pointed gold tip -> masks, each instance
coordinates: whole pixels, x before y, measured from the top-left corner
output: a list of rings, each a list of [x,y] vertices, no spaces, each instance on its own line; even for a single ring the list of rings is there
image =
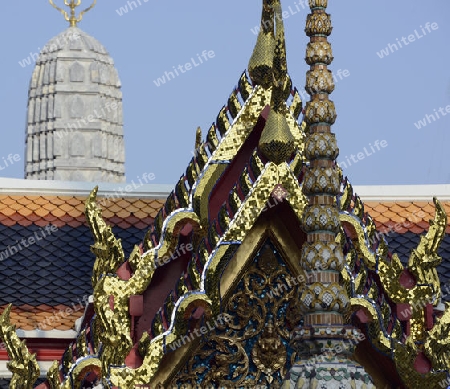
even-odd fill
[[[289,94],[291,90],[290,79],[287,75],[287,67],[284,26],[282,14],[282,9],[280,0],[263,0],[263,6],[261,24],[256,44],[249,63],[249,73],[253,83],[261,85],[266,88],[273,85],[284,90]]]
[[[49,3],[64,16],[65,20],[69,22],[70,27],[76,27],[78,23],[82,20],[84,14],[93,8],[96,4],[97,0],[93,0],[93,3],[87,8],[82,11],[76,17],[76,8],[81,5],[82,0],[64,0],[64,5],[70,9],[70,14],[65,10],[59,7],[55,4],[53,0],[49,0]]]
[[[263,0],[263,5],[260,28],[256,44],[249,62],[248,68],[250,76],[254,85],[260,85],[267,87],[272,84],[273,78],[272,70],[275,46],[274,23],[274,0]]]
[[[200,127],[197,127],[196,134],[195,148],[196,150],[201,146],[202,142],[202,132]]]
[[[274,6],[276,25],[276,31],[275,40],[276,40],[274,57],[273,68],[275,86],[280,89],[280,95],[284,101],[288,98],[291,92],[292,85],[290,77],[288,76],[287,65],[287,60],[285,39],[285,35],[282,6],[280,1],[276,0]]]
[[[291,156],[295,148],[295,140],[286,121],[286,107],[285,102],[291,91],[291,81],[287,73],[287,68],[284,25],[282,19],[282,9],[280,0],[263,0],[263,7],[260,31],[257,40],[249,65],[249,73],[253,83],[267,89],[272,87],[270,107],[271,108],[258,144],[260,150],[266,158],[277,164],[284,162]]]

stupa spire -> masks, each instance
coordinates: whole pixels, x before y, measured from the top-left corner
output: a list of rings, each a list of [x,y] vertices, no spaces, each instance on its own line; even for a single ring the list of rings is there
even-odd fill
[[[309,163],[306,168],[302,189],[309,202],[303,214],[303,228],[307,235],[307,241],[303,246],[301,256],[301,265],[307,275],[307,283],[300,297],[300,305],[303,312],[304,323],[298,330],[296,338],[296,346],[302,356],[301,360],[294,365],[290,372],[291,387],[311,388],[323,385],[330,387],[337,385],[341,388],[352,388],[357,387],[372,388],[371,379],[361,366],[350,360],[354,347],[359,341],[359,331],[347,323],[345,319],[349,305],[349,297],[340,277],[344,264],[343,248],[337,237],[341,227],[336,197],[340,192],[341,173],[335,162],[339,152],[335,136],[330,130],[336,119],[335,104],[329,99],[334,87],[332,72],[327,68],[333,59],[331,46],[327,39],[332,30],[330,15],[326,13],[328,0],[309,0],[311,12],[307,17],[305,32],[310,38],[306,51],[306,61],[310,68],[307,74],[305,90],[312,97],[306,104],[304,119],[307,125],[308,132],[305,147],[305,156]],[[349,375],[339,383],[335,379],[343,368],[347,371],[358,374]]]
[[[70,22],[70,27],[76,27],[78,23],[82,20],[84,14],[90,10],[95,6],[97,0],[93,0],[93,3],[87,8],[82,11],[76,17],[76,8],[81,5],[82,0],[64,0],[64,5],[70,8],[70,16],[67,11],[59,7],[55,4],[53,0],[49,0],[50,4],[56,9],[64,15],[66,21]]]

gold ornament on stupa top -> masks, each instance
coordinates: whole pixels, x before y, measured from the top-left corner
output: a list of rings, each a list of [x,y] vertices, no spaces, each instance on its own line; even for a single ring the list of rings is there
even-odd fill
[[[53,0],[48,0],[53,7],[64,15],[66,21],[70,22],[70,27],[76,27],[78,23],[82,20],[84,14],[90,10],[95,6],[97,0],[93,0],[93,3],[87,8],[82,11],[76,17],[76,8],[81,5],[82,0],[64,0],[64,5],[70,9],[70,14],[65,10],[59,7],[55,4]]]

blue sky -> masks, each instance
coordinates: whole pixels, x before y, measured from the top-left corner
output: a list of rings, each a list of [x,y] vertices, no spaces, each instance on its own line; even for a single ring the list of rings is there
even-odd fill
[[[344,172],[354,185],[407,184],[450,184],[450,114],[450,55],[448,41],[450,34],[450,2],[446,0],[421,1],[417,0],[330,0],[328,10],[331,14],[334,28],[331,38],[335,60],[330,68],[338,81],[332,99],[336,103],[338,118],[333,128],[341,151],[337,161],[345,165]],[[184,171],[192,155],[197,125],[202,128],[204,134],[216,117],[248,63],[256,38],[252,30],[259,25],[261,0],[196,1],[150,0],[134,0],[137,7],[130,10],[131,0],[98,0],[97,6],[87,14],[79,27],[96,38],[106,47],[116,64],[123,87],[124,124],[126,153],[126,172],[128,182],[148,171],[155,174],[154,183],[174,184]],[[23,67],[18,63],[42,48],[49,39],[63,31],[68,23],[44,0],[23,0],[4,3],[0,32],[3,56],[0,66],[2,80],[0,112],[3,129],[0,149],[0,176],[23,178],[25,119],[28,86],[34,65]],[[303,60],[307,39],[304,33],[306,11],[299,0],[282,0],[286,17],[285,22],[289,73],[298,89],[303,90],[307,66]],[[164,84],[156,85],[165,72],[194,59],[198,63],[203,50],[210,54],[199,66],[195,66]],[[4,160],[10,154],[20,154],[20,160],[6,166]]]

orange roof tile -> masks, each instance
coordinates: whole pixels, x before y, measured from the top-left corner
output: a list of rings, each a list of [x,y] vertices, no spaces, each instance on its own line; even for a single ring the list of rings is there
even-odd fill
[[[126,208],[130,206],[130,202],[124,199],[120,199],[116,202],[117,206],[118,206],[122,208]]]
[[[114,216],[114,213],[108,209],[106,209],[102,211],[102,216],[105,218],[110,218]]]
[[[41,209],[43,205],[38,204],[34,203],[30,203],[27,207],[28,208],[34,212],[39,209]]]
[[[24,197],[20,197],[17,199],[17,203],[19,203],[21,205],[25,205],[25,206],[33,202],[33,200],[28,199],[25,195]]]
[[[0,196],[0,203],[3,204],[9,205],[14,204],[17,202],[16,200],[11,198],[12,197],[6,196]]]
[[[49,202],[46,204],[42,205],[42,208],[49,211],[49,212],[53,212],[56,209],[58,209],[58,205],[54,204],[50,202]]]
[[[397,204],[393,204],[392,207],[389,207],[389,212],[396,213],[400,213],[404,212],[404,207],[400,206],[402,205]]]
[[[17,224],[27,226],[33,223],[40,226],[44,226],[51,223],[60,227],[65,225],[78,226],[86,223],[84,215],[85,197],[75,196],[0,195],[0,222],[4,225],[11,226]],[[413,231],[422,232],[428,228],[429,220],[434,218],[434,205],[432,201],[409,202],[405,201],[391,202],[378,202],[370,201],[365,203],[365,211],[371,215],[378,227],[384,226],[388,228],[398,223],[403,224],[398,228],[400,232]],[[165,203],[164,199],[99,198],[99,203],[103,211],[103,216],[111,226],[119,225],[124,229],[131,225],[149,226],[159,210]],[[450,217],[450,202],[444,202],[444,207]],[[450,222],[447,230],[450,231]]]
[[[87,224],[84,215],[84,204],[85,198],[70,196],[36,196],[2,195],[0,199],[0,224],[8,226],[33,224],[44,227],[51,223],[59,228],[68,225],[74,227]],[[365,202],[365,211],[372,216],[379,231],[404,233],[409,231],[420,234],[427,230],[429,226],[429,220],[434,218],[435,209],[432,201],[410,202]],[[166,200],[142,199],[109,199],[102,203],[100,198],[99,204],[103,210],[103,214],[108,224],[126,229],[132,226],[142,229],[150,226],[159,209],[163,206]],[[82,311],[65,313],[69,306],[61,305],[54,307],[43,305],[35,307],[26,305],[12,307],[11,320],[19,329],[32,330],[45,325],[47,330],[55,329],[68,330],[72,328],[76,319],[82,316]],[[447,233],[450,233],[450,201],[442,203],[449,217]],[[5,308],[1,306],[0,313]]]
[[[18,328],[24,330],[32,330],[41,329],[45,331],[56,329],[61,330],[69,330],[74,328],[75,321],[83,315],[84,310],[77,306],[66,306],[61,304],[54,307],[46,305],[41,305],[34,307],[29,305],[15,306],[12,307],[10,316],[11,322],[14,325]],[[0,307],[0,312],[2,313],[6,307],[6,305]]]
[[[25,207],[20,210],[21,216],[22,214],[25,218],[26,217],[30,216],[33,212],[34,211],[29,208],[29,207]]]
[[[44,226],[50,223],[60,226],[67,225],[77,226],[81,224],[87,224],[84,216],[85,198],[73,196],[30,196],[11,195],[9,196],[0,196],[0,220],[2,224],[10,226],[17,224],[22,225],[29,225],[33,223],[40,226]],[[123,228],[135,224],[139,221],[143,221],[146,225],[150,225],[152,218],[156,216],[157,212],[164,203],[164,200],[140,199],[108,199],[103,203],[99,200],[100,206],[104,209],[103,215],[112,226],[120,224]]]
[[[66,225],[71,225],[68,223],[64,222],[60,220],[57,220],[52,223],[52,224],[56,226],[57,228],[61,228],[65,226]],[[41,227],[45,227],[45,225],[47,225],[45,221],[40,221],[43,223],[37,222],[35,224],[40,226]]]
[[[134,202],[133,205],[139,209],[141,209],[147,206],[147,203],[146,203],[141,200],[138,200]],[[156,200],[154,201],[159,203],[159,202],[160,201]],[[164,202],[161,202],[160,207],[162,204]]]
[[[403,233],[409,231],[417,233],[421,233],[429,228],[429,220],[434,218],[435,212],[435,207],[432,201],[426,201],[410,202],[402,201],[391,203],[393,202],[382,202],[384,203],[370,201],[364,204],[366,212],[370,214],[374,220],[378,228],[383,224],[388,225],[399,223],[403,224],[402,225],[398,232]],[[448,215],[450,216],[450,202],[443,202],[442,204]],[[447,232],[448,234],[450,231],[450,217]]]
[[[74,220],[74,216],[73,218],[72,216],[65,213],[63,214],[65,215],[60,216],[58,219],[62,221],[67,223],[73,220]]]
[[[374,205],[376,206],[374,207],[376,211],[382,214],[387,211],[388,208],[382,204],[376,204],[378,205]]]
[[[121,218],[125,218],[124,219],[129,217],[130,215],[130,211],[129,213],[128,209],[121,209],[121,210],[117,212],[117,216]]]
[[[66,197],[66,203],[67,203],[73,206],[76,206],[80,204],[84,204],[86,198],[78,197],[73,197],[71,196],[69,197],[70,196]]]
[[[34,224],[40,227],[44,227],[48,225],[49,224],[47,220],[42,218],[40,219],[35,221]],[[59,223],[63,223],[59,220],[57,220],[52,223],[52,224],[57,226],[58,228],[61,227],[66,224],[66,223],[58,225]]]
[[[40,208],[35,211],[35,212],[38,216],[43,217],[44,217],[49,214],[49,211],[43,208]]]
[[[59,219],[58,217],[51,214],[47,214],[45,218],[47,222],[52,222]]]
[[[129,216],[131,217],[127,217],[127,219],[126,219],[128,223],[132,223],[130,224],[135,225],[139,220],[138,218],[134,216]]]
[[[142,218],[141,221],[145,223],[149,226],[151,225],[154,219],[153,217],[144,217],[146,218]]]
[[[408,207],[411,203],[410,202],[402,201],[398,201],[400,202],[396,202],[395,204],[403,208],[404,208]]]
[[[15,203],[11,204],[10,203],[9,208],[14,210],[16,211],[18,211],[23,208],[24,208],[24,205],[21,204],[17,202]]]
[[[388,218],[390,217],[385,217],[383,213],[382,215],[380,215],[377,219],[377,221],[381,222],[379,223],[384,223],[384,224],[392,219]]]
[[[136,210],[138,211],[133,212],[133,214],[136,218],[141,219],[148,216],[148,214],[147,213],[140,210]]]
[[[134,225],[136,228],[143,229],[150,227],[150,225],[141,221],[139,221],[134,224]]]
[[[75,228],[80,226],[81,225],[85,223],[77,220],[74,220],[67,223],[70,226]]]
[[[59,208],[57,208],[52,211],[52,215],[56,216],[56,217],[60,218],[65,215],[66,215],[66,212],[63,210]]]
[[[409,230],[414,233],[419,234],[425,231],[424,230],[424,229],[416,225],[413,225]]]
[[[79,213],[84,215],[85,207],[85,205],[83,201],[82,203],[81,203],[74,207],[74,210],[78,211]]]
[[[45,197],[49,199],[50,203],[51,202],[54,204],[61,205],[66,203],[66,198],[67,196],[47,196]]]
[[[130,227],[131,227],[131,223],[128,223],[128,222],[124,220],[116,224],[121,228],[126,229]]]
[[[31,196],[27,196],[27,198],[32,199],[35,204],[41,205],[41,206],[49,203],[49,202],[53,204],[57,204],[57,198],[54,196],[47,196],[44,198],[45,197],[35,196],[37,197]]]
[[[74,210],[74,206],[70,204],[67,201],[67,203],[60,205],[59,208],[60,209],[67,213],[73,212]]]
[[[2,221],[3,226],[4,225],[7,226],[12,226],[17,224],[17,222],[13,219],[9,218]]]
[[[108,209],[116,214],[118,213],[116,212],[120,212],[123,209],[119,204],[113,203],[112,205],[108,207]]]
[[[140,208],[136,207],[134,204],[130,204],[129,206],[125,208],[125,209],[131,213],[133,213],[133,214],[137,212],[140,212]]]

